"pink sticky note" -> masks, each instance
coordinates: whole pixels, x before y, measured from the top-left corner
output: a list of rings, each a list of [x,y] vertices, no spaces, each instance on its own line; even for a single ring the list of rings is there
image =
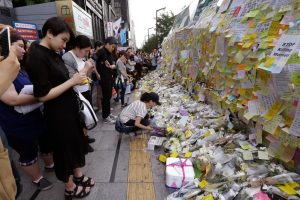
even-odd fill
[[[175,182],[173,182],[171,186],[171,187],[176,188],[177,187]]]
[[[258,192],[260,193],[255,194],[253,200],[270,200],[270,198],[264,193],[262,192]]]

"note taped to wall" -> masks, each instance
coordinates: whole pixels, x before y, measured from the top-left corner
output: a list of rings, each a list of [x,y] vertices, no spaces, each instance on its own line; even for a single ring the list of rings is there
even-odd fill
[[[300,35],[289,35],[286,34],[282,35],[276,46],[273,50],[270,56],[271,57],[275,57],[275,59],[271,66],[266,66],[263,64],[258,67],[261,69],[265,69],[263,70],[269,71],[276,74],[280,73],[287,62],[287,61],[297,48],[300,43]]]

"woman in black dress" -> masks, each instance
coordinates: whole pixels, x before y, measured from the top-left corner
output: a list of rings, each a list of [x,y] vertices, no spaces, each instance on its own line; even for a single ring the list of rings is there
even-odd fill
[[[55,165],[55,171],[57,178],[65,183],[65,195],[66,199],[72,199],[72,197],[81,198],[87,196],[90,192],[91,187],[96,183],[92,179],[83,175],[81,169],[85,164],[85,157],[87,145],[84,140],[83,127],[80,123],[78,112],[77,96],[73,89],[73,86],[80,84],[86,79],[86,75],[81,73],[76,73],[71,79],[63,61],[57,52],[63,50],[70,38],[74,38],[74,34],[68,25],[62,19],[54,17],[47,20],[42,29],[43,37],[40,44],[33,45],[29,51],[28,58],[26,63],[28,75],[34,86],[34,96],[44,103],[44,113],[48,127],[53,135],[53,141],[54,148],[53,157]]]

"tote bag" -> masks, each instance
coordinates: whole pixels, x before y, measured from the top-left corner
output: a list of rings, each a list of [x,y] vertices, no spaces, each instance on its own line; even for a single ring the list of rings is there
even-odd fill
[[[90,103],[81,93],[77,91],[78,100],[79,108],[79,112],[80,120],[86,129],[90,130],[96,127],[98,122],[98,119]]]

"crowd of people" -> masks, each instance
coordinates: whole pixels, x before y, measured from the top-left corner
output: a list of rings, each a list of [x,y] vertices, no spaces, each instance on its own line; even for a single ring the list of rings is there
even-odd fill
[[[160,68],[162,59],[160,54],[160,50],[154,49],[151,54],[129,48],[122,50],[118,50],[116,38],[110,37],[106,38],[104,42],[97,41],[92,45],[91,40],[83,35],[75,35],[69,26],[61,18],[53,17],[46,21],[42,29],[43,38],[30,44],[13,30],[11,30],[10,39],[11,44],[10,53],[7,58],[1,58],[0,67],[0,193],[1,200],[14,199],[22,192],[22,185],[20,181],[20,176],[12,157],[11,148],[19,154],[19,164],[24,173],[29,177],[39,190],[47,190],[52,188],[53,184],[43,176],[38,161],[39,157],[44,161],[44,171],[54,171],[58,180],[65,183],[65,199],[82,198],[88,195],[95,184],[93,178],[84,175],[81,169],[85,166],[85,157],[88,152],[94,152],[90,144],[96,140],[88,136],[88,130],[79,118],[78,93],[81,93],[91,104],[95,101],[94,112],[102,112],[102,119],[104,123],[114,124],[118,122],[132,128],[132,132],[138,129],[152,130],[148,120],[148,110],[159,104],[159,96],[155,93],[144,93],[139,100],[133,102],[129,105],[125,98],[126,93],[130,93],[136,86],[136,82],[149,71]],[[117,102],[121,102],[122,111],[118,117],[111,114],[111,99]],[[93,102],[92,95],[94,89],[97,94]]]

